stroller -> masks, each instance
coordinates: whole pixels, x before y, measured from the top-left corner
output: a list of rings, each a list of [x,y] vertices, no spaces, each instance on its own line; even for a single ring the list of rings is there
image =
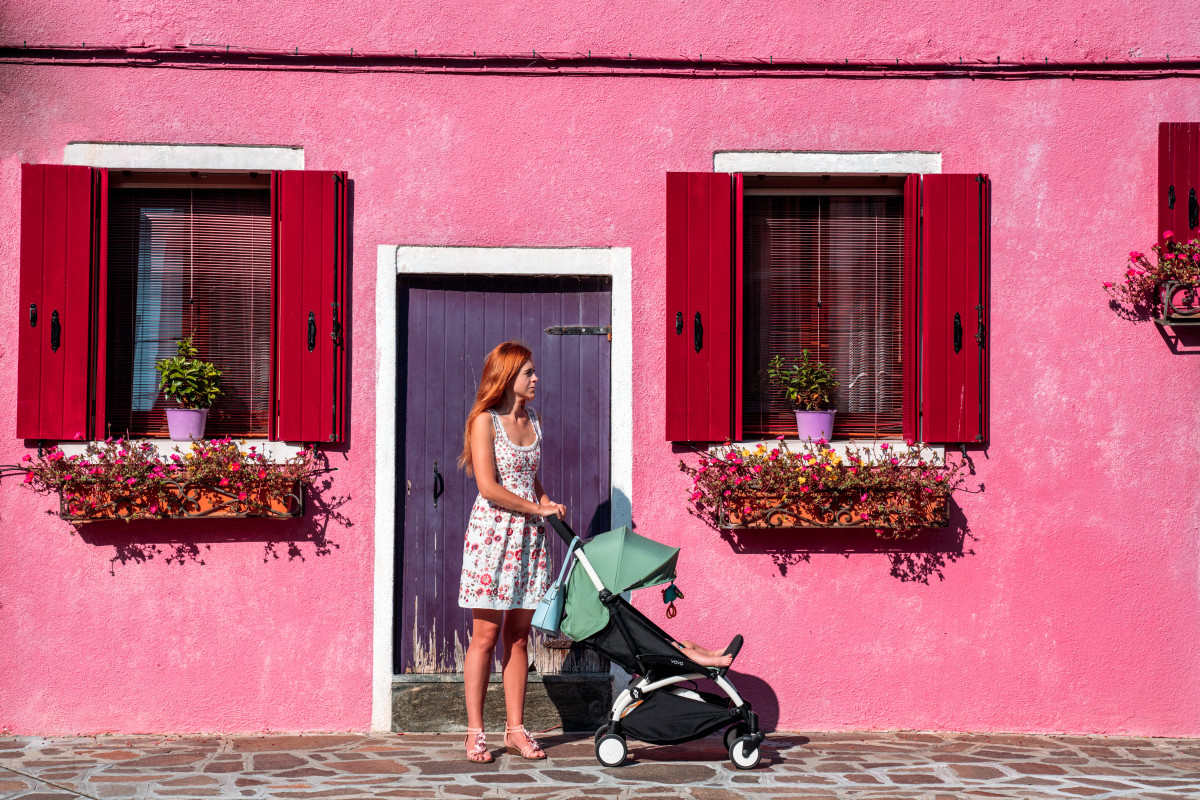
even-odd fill
[[[621,592],[672,582],[679,550],[635,534],[623,527],[594,536],[581,546],[574,532],[554,515],[545,519],[568,545],[579,569],[573,569],[565,587],[563,634],[620,665],[635,678],[631,685],[615,699],[608,721],[595,732],[595,754],[600,763],[613,768],[624,763],[628,752],[626,736],[653,744],[674,744],[699,739],[727,726],[723,742],[735,767],[750,770],[760,762],[760,745],[765,738],[751,705],[742,699],[726,676],[728,668],[704,667],[687,658],[668,635],[621,597]],[[695,681],[710,679],[725,696],[698,690]],[[723,653],[736,658],[744,640],[738,634]]]

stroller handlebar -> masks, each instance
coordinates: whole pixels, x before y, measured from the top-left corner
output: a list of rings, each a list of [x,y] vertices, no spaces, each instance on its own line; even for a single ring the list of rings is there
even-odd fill
[[[577,536],[573,531],[558,515],[553,514],[545,517],[546,520],[550,525],[558,534],[563,541],[569,545]]]

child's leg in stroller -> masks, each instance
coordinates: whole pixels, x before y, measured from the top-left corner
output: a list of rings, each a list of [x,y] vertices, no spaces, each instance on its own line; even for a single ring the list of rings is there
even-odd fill
[[[481,733],[483,729],[483,710],[488,681],[491,671],[495,645],[499,639],[503,617],[503,611],[487,609],[473,609],[473,622],[471,639],[464,660],[464,690],[467,708],[468,730]],[[493,761],[492,754],[473,745],[468,736],[467,748],[469,760],[487,762]]]
[[[529,662],[528,645],[534,611],[530,609],[514,609],[506,612],[501,633],[503,683],[505,696],[506,720],[505,746],[527,758],[545,758],[544,752],[523,728],[523,717]]]
[[[691,660],[703,666],[723,667],[728,666],[732,663],[732,656],[726,655],[701,647],[690,641],[674,642]]]

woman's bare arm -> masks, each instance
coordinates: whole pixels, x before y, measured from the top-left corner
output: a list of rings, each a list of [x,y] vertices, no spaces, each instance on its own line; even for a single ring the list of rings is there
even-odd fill
[[[519,496],[505,488],[498,482],[494,445],[494,431],[490,414],[479,414],[472,422],[471,453],[473,470],[480,495],[494,504],[518,513],[542,516],[558,513],[558,506],[548,503],[535,503]]]

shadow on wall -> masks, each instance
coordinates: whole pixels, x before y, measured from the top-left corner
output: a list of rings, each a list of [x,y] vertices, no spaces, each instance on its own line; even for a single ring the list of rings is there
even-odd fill
[[[257,518],[119,521],[109,520],[79,523],[77,530],[80,539],[89,545],[115,548],[110,561],[110,574],[115,574],[116,565],[140,564],[162,557],[164,563],[181,565],[189,563],[203,566],[214,545],[241,542],[260,542],[264,544],[263,563],[285,557],[289,560],[306,560],[306,554],[318,557],[329,555],[341,546],[327,536],[329,524],[334,521],[344,528],[353,528],[354,522],[340,510],[349,500],[349,496],[336,496],[329,494],[333,479],[328,476],[306,489],[304,516],[296,519],[276,520]]]
[[[721,530],[721,536],[736,553],[769,555],[783,577],[791,566],[810,562],[813,554],[835,554],[848,558],[856,554],[886,554],[891,564],[890,574],[901,581],[929,584],[931,578],[945,580],[945,567],[975,553],[973,545],[978,539],[971,531],[961,507],[951,497],[949,525],[945,528],[923,529],[911,537],[900,539],[878,537],[872,529],[787,528]]]

